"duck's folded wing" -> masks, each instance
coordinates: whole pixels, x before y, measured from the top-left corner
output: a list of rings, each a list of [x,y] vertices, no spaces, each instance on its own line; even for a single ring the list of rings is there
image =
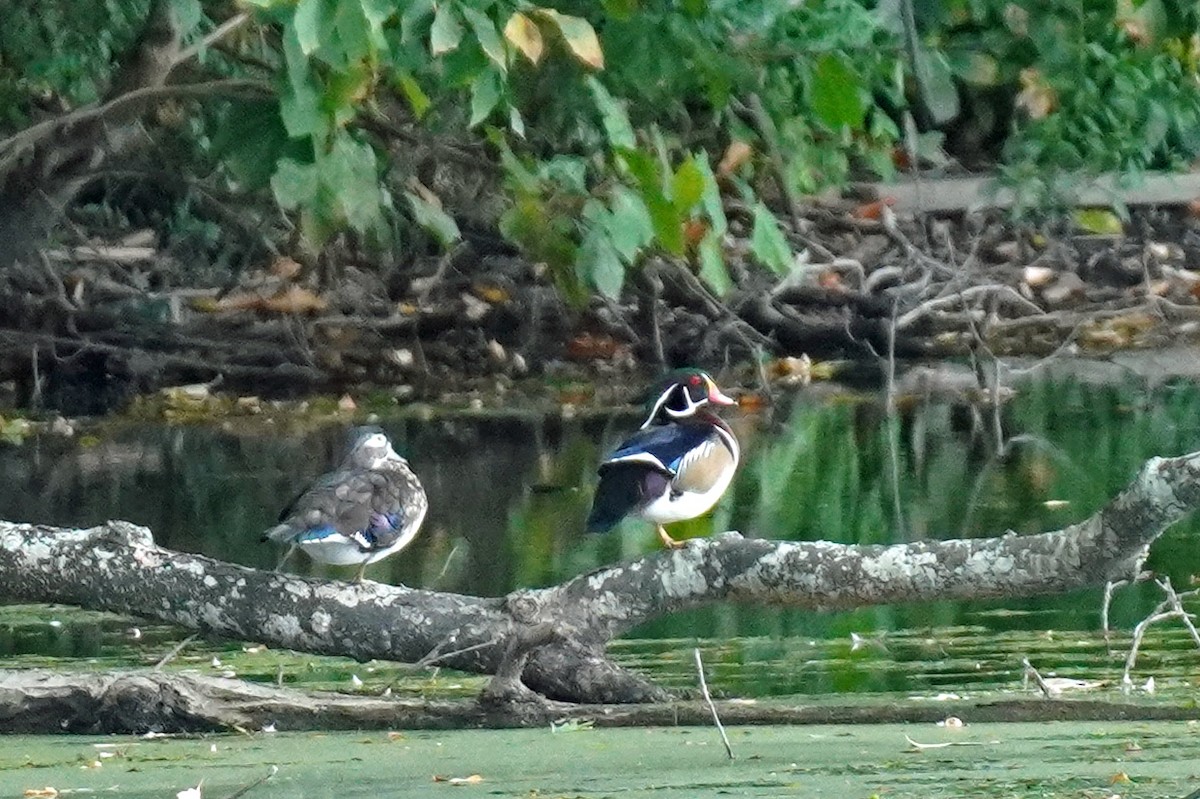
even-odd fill
[[[419,482],[411,472],[395,470],[374,471],[371,476],[372,494],[370,500],[371,513],[368,523],[356,540],[364,549],[377,550],[389,548],[405,535],[411,535],[422,520],[427,507],[427,498]]]
[[[641,429],[620,445],[601,465],[602,471],[605,466],[621,463],[642,463],[675,476],[689,453],[705,444],[711,437],[711,429],[697,425],[666,425]]]
[[[302,536],[311,540],[334,535],[350,537],[367,529],[372,517],[372,503],[375,487],[369,470],[339,470],[323,476],[291,503],[280,516],[280,524],[265,533],[265,537],[277,541],[299,540]]]

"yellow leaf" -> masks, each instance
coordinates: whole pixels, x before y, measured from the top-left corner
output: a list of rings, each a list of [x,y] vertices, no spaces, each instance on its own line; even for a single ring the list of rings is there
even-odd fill
[[[1057,93],[1040,72],[1033,68],[1026,68],[1020,71],[1020,81],[1023,87],[1016,99],[1016,107],[1024,109],[1031,119],[1040,119],[1046,117],[1058,107],[1058,98]]]
[[[58,796],[60,792],[56,788],[49,786],[39,789],[28,789],[24,791],[24,797],[36,797],[40,799],[53,799]]]
[[[728,146],[718,166],[717,173],[719,177],[729,177],[738,171],[753,155],[753,148],[747,143],[740,140],[734,140]]]
[[[1119,218],[1109,209],[1078,209],[1072,214],[1076,225],[1086,232],[1099,235],[1119,235],[1123,233],[1123,226]]]
[[[597,70],[604,69],[604,57],[599,40],[592,26],[583,18],[562,14],[552,9],[540,8],[537,13],[552,22],[559,30],[569,48],[576,57],[585,64]]]
[[[541,58],[544,48],[544,42],[540,31],[536,24],[527,16],[520,12],[514,12],[504,27],[504,36],[507,40],[521,51],[530,62],[536,65]]]
[[[220,310],[218,300],[212,297],[196,297],[191,300],[190,304],[193,310],[205,313],[212,313]]]

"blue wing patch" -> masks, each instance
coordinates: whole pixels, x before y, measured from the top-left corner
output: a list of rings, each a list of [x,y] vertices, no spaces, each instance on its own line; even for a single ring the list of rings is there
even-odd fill
[[[341,535],[332,525],[325,525],[320,527],[310,528],[303,530],[295,535],[293,539],[296,543],[300,543],[320,541],[335,536]]]
[[[381,539],[390,541],[395,533],[403,526],[403,512],[400,510],[386,514],[372,513],[370,521],[366,529],[355,533],[350,536],[363,550],[372,550]]]
[[[646,428],[637,432],[623,443],[605,460],[605,464],[642,454],[650,454],[659,461],[673,474],[677,471],[680,463],[686,454],[704,443],[712,433],[711,428],[706,426],[673,424]]]

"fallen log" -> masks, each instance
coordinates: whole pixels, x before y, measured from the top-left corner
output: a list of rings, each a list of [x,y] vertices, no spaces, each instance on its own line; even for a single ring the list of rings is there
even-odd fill
[[[149,671],[65,674],[39,670],[0,672],[0,732],[19,734],[175,734],[241,731],[447,729],[533,727],[575,721],[602,727],[709,725],[709,707],[701,701],[689,700],[630,705],[586,705],[562,703],[511,706],[462,701],[433,701],[302,691],[218,677]],[[1193,720],[1194,708],[1086,699],[1017,698],[984,702],[957,701],[918,705],[800,705],[789,702],[714,701],[721,718],[729,725],[791,724],[907,723],[933,724],[953,715],[973,723],[1104,720]]]
[[[1033,535],[872,546],[748,539],[734,532],[690,542],[683,548],[601,568],[549,588],[515,591],[504,597],[485,598],[372,583],[352,584],[267,572],[156,546],[148,529],[122,521],[82,531],[0,521],[0,598],[29,602],[54,602],[157,619],[201,632],[315,653],[443,665],[480,674],[514,673],[514,657],[528,658],[519,673],[524,685],[551,699],[590,703],[663,701],[668,692],[607,658],[606,643],[636,626],[675,611],[726,600],[821,609],[924,600],[1019,596],[1057,593],[1137,574],[1151,543],[1173,522],[1200,506],[1200,454],[1149,461],[1128,488],[1092,517],[1060,530]],[[548,626],[554,635],[537,633]]]

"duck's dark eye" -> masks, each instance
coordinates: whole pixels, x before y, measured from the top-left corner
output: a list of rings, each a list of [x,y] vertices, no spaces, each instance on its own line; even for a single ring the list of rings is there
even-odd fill
[[[689,385],[695,387],[701,385],[701,378],[697,375],[692,375],[688,381]]]

